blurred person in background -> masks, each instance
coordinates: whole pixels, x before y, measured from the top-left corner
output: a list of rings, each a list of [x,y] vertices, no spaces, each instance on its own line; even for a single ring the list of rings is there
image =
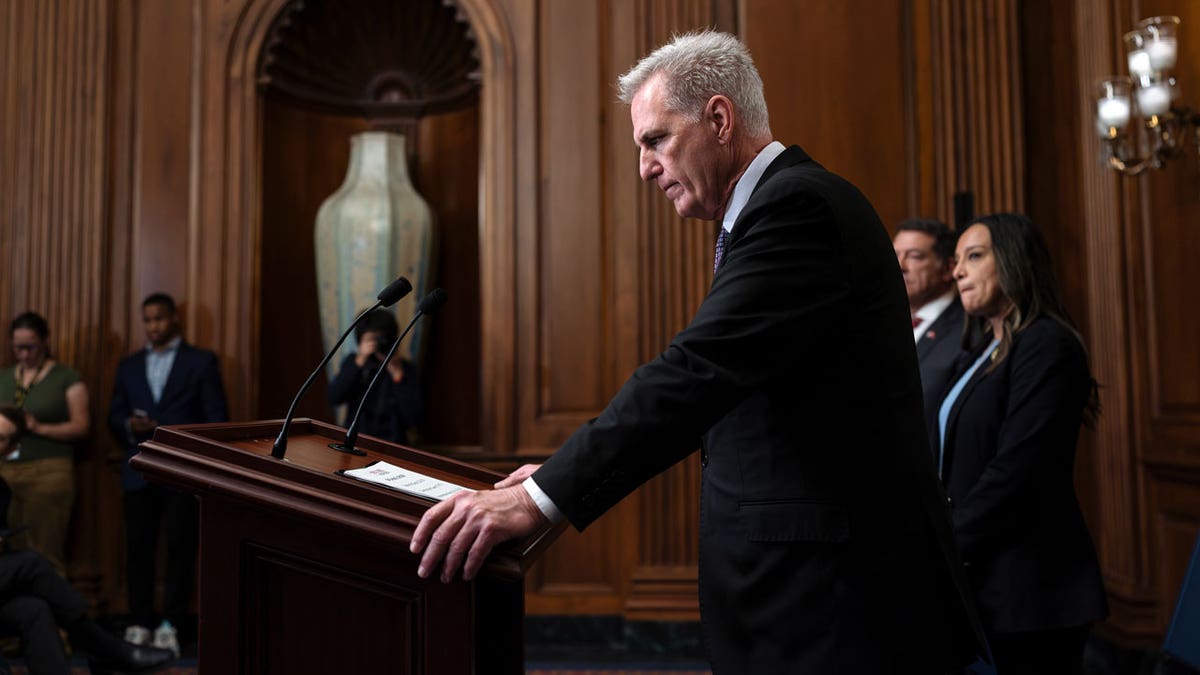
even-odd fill
[[[227,402],[215,353],[188,344],[182,337],[175,299],[164,293],[155,293],[143,299],[142,314],[146,346],[123,359],[118,366],[108,419],[109,428],[125,448],[122,469],[127,546],[127,586],[130,622],[124,638],[136,644],[151,643],[180,655],[179,628],[185,625],[192,594],[199,539],[198,503],[194,496],[148,482],[128,464],[139,444],[151,438],[157,425],[228,422]],[[155,623],[154,596],[159,527],[165,527],[167,552],[162,619]]]
[[[40,554],[31,550],[8,552],[7,541],[17,531],[9,526],[8,513],[11,491],[4,481],[0,479],[0,629],[20,635],[22,655],[30,675],[68,675],[71,670],[59,632],[60,627],[65,631],[73,647],[88,654],[90,669],[97,674],[115,671],[136,672],[156,668],[172,661],[172,654],[167,650],[139,646],[124,642],[102,630],[87,614],[88,604]],[[8,454],[20,446],[27,428],[25,412],[13,406],[2,406],[0,410],[0,453]],[[12,671],[0,657],[0,674],[6,675]]]
[[[900,223],[893,238],[893,245],[902,274],[908,299],[922,385],[923,397],[927,422],[932,423],[943,394],[956,367],[961,350],[961,341],[964,313],[955,289],[953,274],[956,233],[943,223],[935,219],[920,218],[907,220]]]
[[[387,364],[386,369],[363,407],[359,428],[359,432],[404,445],[408,442],[408,432],[418,423],[422,410],[421,392],[415,367],[411,362],[395,357]],[[386,354],[398,336],[398,325],[392,313],[383,309],[376,309],[355,328],[358,352],[346,357],[328,388],[328,402],[334,406],[348,404],[345,424],[349,425],[370,382],[380,368]]]
[[[88,389],[77,371],[53,358],[48,343],[50,332],[47,320],[32,311],[17,315],[10,324],[10,341],[17,363],[0,371],[0,403],[13,405],[24,412],[28,429],[19,447],[9,451],[0,475],[10,486],[13,494],[9,515],[29,528],[13,543],[30,547],[45,556],[59,574],[65,575],[65,541],[75,494],[75,444],[87,437],[90,429]]]

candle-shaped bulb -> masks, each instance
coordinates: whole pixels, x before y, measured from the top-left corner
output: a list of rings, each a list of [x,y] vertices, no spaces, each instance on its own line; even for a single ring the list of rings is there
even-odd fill
[[[1145,46],[1145,50],[1151,68],[1156,71],[1166,70],[1175,67],[1177,55],[1177,42],[1175,38],[1163,38],[1148,41]]]
[[[1166,83],[1157,83],[1137,89],[1137,100],[1142,116],[1148,118],[1155,115],[1162,115],[1170,109],[1171,93]]]

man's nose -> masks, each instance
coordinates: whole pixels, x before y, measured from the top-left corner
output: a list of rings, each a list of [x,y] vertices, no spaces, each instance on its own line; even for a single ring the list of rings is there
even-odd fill
[[[661,173],[661,165],[652,158],[654,157],[644,150],[640,152],[639,161],[639,170],[640,176],[643,181],[650,181]]]

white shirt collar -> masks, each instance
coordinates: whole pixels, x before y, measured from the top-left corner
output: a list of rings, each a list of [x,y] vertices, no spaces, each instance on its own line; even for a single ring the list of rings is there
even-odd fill
[[[936,319],[952,302],[955,296],[955,292],[952,286],[947,292],[935,299],[925,304],[915,313],[915,317],[928,321]]]
[[[167,343],[161,351],[156,350],[153,344],[148,341],[145,345],[145,349],[148,353],[164,355],[167,353],[177,351],[182,342],[182,335],[176,335],[172,340]]]
[[[922,306],[913,316],[920,322],[913,329],[914,341],[919,342],[922,336],[927,334],[933,324],[954,300],[955,294],[954,286],[944,294]],[[932,339],[935,335],[928,335]]]
[[[760,151],[737,182],[724,215],[722,226],[727,232],[731,232],[736,221],[766,169],[786,148],[783,144],[777,141],[773,141]]]

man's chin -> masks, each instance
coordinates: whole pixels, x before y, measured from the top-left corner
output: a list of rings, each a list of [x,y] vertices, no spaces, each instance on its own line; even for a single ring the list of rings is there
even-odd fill
[[[716,216],[712,211],[704,209],[693,203],[680,204],[676,202],[675,207],[677,213],[680,217],[708,221],[716,220]]]

